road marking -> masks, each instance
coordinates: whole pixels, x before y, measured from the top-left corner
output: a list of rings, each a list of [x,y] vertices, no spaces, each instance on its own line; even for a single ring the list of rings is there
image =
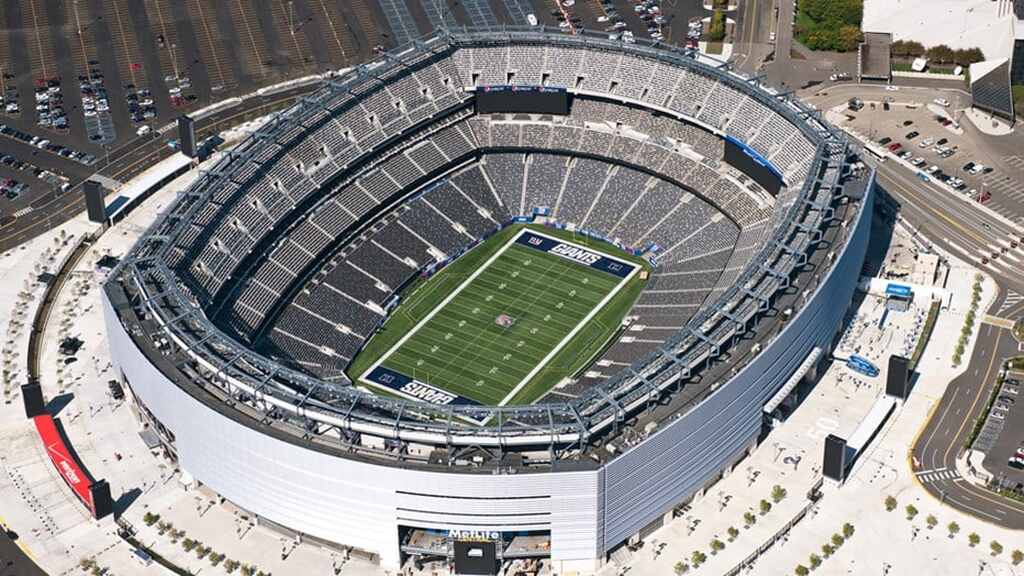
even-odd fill
[[[1008,329],[1012,330],[1014,326],[1014,321],[1008,319],[990,315],[986,314],[983,318],[983,322],[992,325],[1002,328]]]
[[[35,209],[31,206],[27,206],[13,213],[14,218],[19,218],[28,214],[32,212]]]
[[[960,478],[957,472],[952,470],[943,470],[939,472],[918,473],[918,477],[924,482],[929,483],[933,483],[940,480],[948,480],[956,478]]]
[[[1007,293],[996,315],[1001,315],[1008,310],[1012,308],[1022,301],[1024,301],[1024,296],[1011,289],[1008,289]]]

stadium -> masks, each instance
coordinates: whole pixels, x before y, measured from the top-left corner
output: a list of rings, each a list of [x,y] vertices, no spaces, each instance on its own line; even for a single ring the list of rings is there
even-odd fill
[[[595,571],[633,537],[645,535],[731,470],[794,404],[786,398],[826,362],[861,271],[870,232],[873,176],[857,163],[854,149],[816,111],[695,52],[640,41],[628,44],[597,34],[564,35],[536,28],[439,32],[337,77],[271,120],[202,173],[125,256],[103,290],[111,357],[144,425],[157,433],[166,453],[186,475],[284,533],[371,553],[389,568],[411,559],[448,557],[458,572],[493,573],[503,560],[543,559],[558,570]]]

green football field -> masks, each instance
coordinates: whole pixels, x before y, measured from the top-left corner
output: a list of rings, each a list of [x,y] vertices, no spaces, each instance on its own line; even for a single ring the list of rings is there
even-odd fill
[[[595,355],[615,332],[643,285],[638,273],[623,277],[515,242],[523,227],[518,226],[502,231],[428,280],[417,285],[352,365],[365,383],[381,387],[365,377],[378,366],[456,395],[487,405],[531,403]],[[629,263],[639,272],[642,266],[605,243],[595,247],[591,240],[586,250]],[[532,229],[536,234],[552,235],[547,229]]]

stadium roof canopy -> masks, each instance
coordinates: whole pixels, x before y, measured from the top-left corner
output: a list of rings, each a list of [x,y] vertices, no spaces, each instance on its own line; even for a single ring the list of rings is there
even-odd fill
[[[1013,45],[1015,16],[1012,3],[1008,0],[865,0],[862,27],[864,32],[892,33],[893,41],[910,40],[921,42],[926,48],[943,44],[955,49],[981,48],[986,59],[1009,57]]]

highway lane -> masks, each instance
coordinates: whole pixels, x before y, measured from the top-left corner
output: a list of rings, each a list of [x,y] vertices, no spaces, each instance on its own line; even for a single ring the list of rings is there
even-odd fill
[[[5,251],[17,246],[69,220],[84,209],[84,203],[79,182],[65,193],[56,192],[35,202],[34,210],[0,228],[0,251]],[[104,166],[97,173],[121,182],[126,182],[156,163],[174,153],[169,147],[165,138],[143,138],[132,140],[110,150],[109,156],[100,158],[98,165]],[[243,101],[242,105],[217,112],[197,122],[196,128],[197,134],[222,130],[252,117],[286,104],[311,91],[311,87],[303,86],[266,97],[256,97]]]

